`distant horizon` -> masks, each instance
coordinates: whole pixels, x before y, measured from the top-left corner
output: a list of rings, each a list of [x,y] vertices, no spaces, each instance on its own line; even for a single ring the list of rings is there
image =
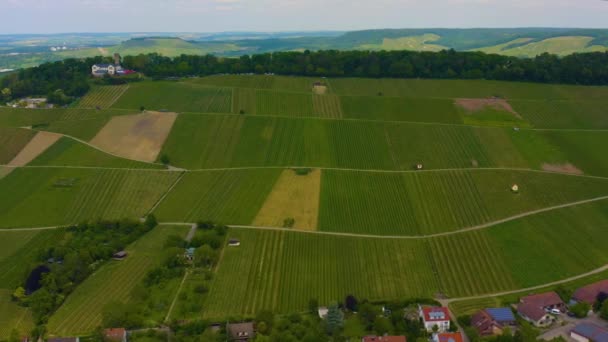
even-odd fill
[[[482,0],[312,0],[305,1],[285,0],[96,0],[3,0],[1,8],[5,15],[0,23],[0,32],[8,34],[57,34],[73,32],[100,33],[143,32],[254,32],[354,31],[381,28],[530,28],[534,27],[545,28],[555,27],[572,28],[588,27],[601,29],[606,28],[608,15],[608,1],[602,0]]]
[[[84,34],[176,34],[247,34],[251,33],[264,34],[293,33],[342,33],[364,31],[397,30],[467,30],[486,29],[490,30],[511,29],[555,29],[578,30],[608,30],[608,26],[604,27],[552,26],[514,26],[512,27],[392,27],[343,30],[322,29],[314,30],[278,30],[274,31],[252,30],[222,31],[130,31],[76,31],[54,32],[45,33],[41,32],[0,33],[0,36],[35,35],[44,35],[49,36],[53,35]]]

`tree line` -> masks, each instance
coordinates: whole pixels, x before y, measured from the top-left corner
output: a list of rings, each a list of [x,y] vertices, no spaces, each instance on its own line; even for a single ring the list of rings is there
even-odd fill
[[[435,52],[397,51],[348,51],[326,50],[327,51],[281,52],[247,55],[236,58],[222,58],[211,55],[200,56],[192,55],[183,55],[171,58],[155,54],[124,57],[124,65],[152,77],[171,77],[202,76],[226,73],[232,74],[247,73],[261,74],[268,73],[284,75],[341,77],[464,79],[479,79],[591,85],[608,85],[608,52],[584,53],[560,57],[546,53],[533,58],[521,58],[476,52],[459,52],[452,50]]]
[[[459,52],[452,50],[435,52],[397,51],[349,51],[325,50],[324,51],[280,52],[246,55],[236,58],[225,58],[212,55],[183,55],[176,57],[165,57],[155,53],[123,57],[123,67],[133,69],[153,78],[204,76],[216,74],[241,74],[245,73],[260,74],[270,73],[284,75],[325,77],[416,78],[449,79],[479,79],[591,85],[608,85],[608,52],[580,53],[562,57],[545,53],[534,58],[521,58],[476,52]],[[87,92],[91,83],[91,66],[96,63],[111,62],[108,58],[96,57],[83,59],[71,59],[43,64],[37,67],[24,69],[0,78],[0,100],[6,101],[27,96],[41,95],[48,96],[51,103],[65,104]],[[94,83],[113,84],[137,80],[132,78],[116,77],[98,79]]]

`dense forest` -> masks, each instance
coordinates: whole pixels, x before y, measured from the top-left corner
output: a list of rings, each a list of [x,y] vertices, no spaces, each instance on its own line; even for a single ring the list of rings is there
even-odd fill
[[[475,52],[459,52],[452,50],[437,52],[391,51],[345,51],[328,50],[315,52],[280,52],[242,56],[238,58],[222,58],[211,55],[183,55],[173,58],[152,54],[125,57],[122,64],[127,68],[133,69],[153,78],[200,76],[227,73],[253,73],[258,74],[271,73],[285,75],[342,77],[369,77],[459,79],[480,79],[592,85],[608,85],[608,52],[575,54],[564,57],[546,54],[531,58],[521,58]],[[20,97],[36,95],[47,95],[52,103],[64,104],[88,91],[91,65],[104,61],[101,57],[84,59],[69,59],[19,71],[0,79],[1,100],[5,102]],[[96,82],[124,82],[119,77]]]

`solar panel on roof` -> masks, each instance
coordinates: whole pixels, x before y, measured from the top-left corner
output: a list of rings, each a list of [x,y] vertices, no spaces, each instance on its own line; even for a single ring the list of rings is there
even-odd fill
[[[488,308],[490,309],[486,309],[486,311],[494,320],[499,321],[512,321],[516,320],[512,312],[509,308]]]

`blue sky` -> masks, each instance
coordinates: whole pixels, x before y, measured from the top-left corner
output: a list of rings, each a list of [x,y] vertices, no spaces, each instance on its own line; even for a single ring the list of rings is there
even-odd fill
[[[0,0],[0,9],[2,16],[0,23],[0,34],[19,33],[96,32],[192,32],[345,30],[376,28],[457,27],[585,27],[608,28],[608,0],[378,0]]]

